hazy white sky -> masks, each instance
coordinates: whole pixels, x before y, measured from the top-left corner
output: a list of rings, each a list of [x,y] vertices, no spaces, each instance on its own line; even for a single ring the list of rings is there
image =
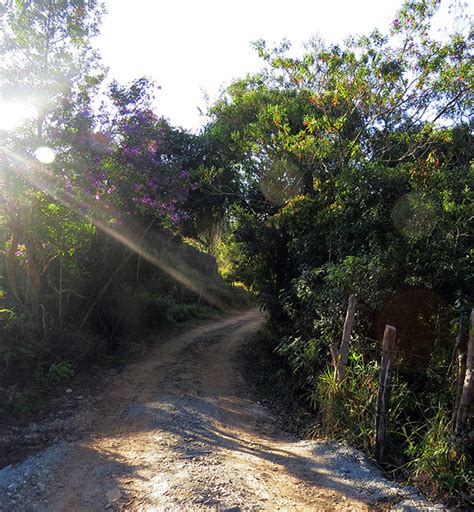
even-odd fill
[[[197,107],[205,110],[206,104],[203,91],[207,92],[211,99],[215,99],[221,87],[233,79],[259,69],[262,65],[249,43],[262,38],[271,43],[287,38],[296,46],[318,33],[327,41],[336,42],[351,34],[365,33],[377,27],[385,32],[403,0],[238,0],[230,2],[221,0],[105,0],[108,14],[104,18],[101,36],[96,40],[104,62],[110,69],[110,77],[125,82],[144,76],[154,79],[162,88],[158,95],[158,111],[174,124],[190,129],[196,129],[204,122]]]

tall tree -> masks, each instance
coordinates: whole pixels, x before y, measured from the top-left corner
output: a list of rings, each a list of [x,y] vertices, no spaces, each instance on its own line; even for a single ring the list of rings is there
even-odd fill
[[[453,33],[443,42],[432,37],[431,20],[440,5],[437,0],[410,0],[405,3],[393,21],[389,36],[376,31],[369,36],[351,38],[341,45],[326,45],[316,38],[308,44],[306,53],[300,59],[289,54],[290,44],[285,42],[272,50],[262,40],[254,45],[267,66],[260,73],[235,82],[213,109],[217,124],[226,124],[231,144],[240,147],[246,157],[247,168],[262,185],[264,195],[269,181],[279,187],[286,186],[289,192],[312,194],[325,183],[331,184],[340,170],[375,157],[393,165],[414,158],[426,158],[434,146],[430,135],[435,127],[467,123],[472,100],[472,71],[469,38],[465,34]]]
[[[104,75],[97,53],[92,47],[91,40],[98,32],[101,16],[104,10],[101,2],[93,0],[18,0],[3,2],[0,6],[0,104],[4,115],[10,116],[12,123],[22,121],[21,113],[26,111],[28,115],[20,130],[0,130],[0,164],[1,204],[11,236],[5,252],[6,273],[10,290],[33,318],[38,316],[40,304],[39,300],[44,270],[55,253],[42,236],[42,220],[45,211],[43,199],[48,196],[48,189],[77,175],[81,169],[95,165],[93,146],[88,138],[93,122],[90,107],[93,96]],[[15,256],[21,244],[25,246],[26,281],[22,289],[16,276]],[[37,159],[49,165],[39,164]]]

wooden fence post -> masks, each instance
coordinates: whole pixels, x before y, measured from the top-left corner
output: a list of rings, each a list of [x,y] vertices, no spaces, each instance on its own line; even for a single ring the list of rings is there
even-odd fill
[[[390,395],[391,382],[393,370],[393,355],[395,350],[396,336],[396,328],[386,324],[384,333],[379,385],[378,389],[376,407],[375,442],[375,454],[377,461],[384,462],[387,428],[387,417]]]
[[[346,370],[349,352],[350,338],[355,316],[357,304],[357,299],[355,295],[351,295],[349,298],[347,310],[344,324],[341,344],[339,350],[333,345],[331,349],[335,367],[335,372],[336,380],[339,384],[344,379]]]
[[[457,413],[455,433],[459,435],[464,433],[466,425],[469,415],[474,395],[474,309],[471,309],[470,321],[469,338],[467,350],[466,367],[462,392]]]
[[[455,353],[456,367],[456,385],[452,415],[452,426],[454,432],[456,428],[457,413],[463,389],[466,367],[466,353],[465,348],[462,347],[463,321],[463,315],[460,313],[458,332],[456,338],[454,355]]]

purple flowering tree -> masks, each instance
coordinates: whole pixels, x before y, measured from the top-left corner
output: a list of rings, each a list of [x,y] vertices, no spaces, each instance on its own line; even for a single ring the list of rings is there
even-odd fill
[[[115,108],[115,114],[107,125],[113,141],[111,152],[101,161],[101,172],[93,177],[94,197],[97,202],[103,202],[112,206],[123,215],[153,216],[169,227],[180,223],[187,218],[184,205],[193,186],[189,169],[193,164],[189,155],[192,150],[192,136],[178,129],[172,128],[166,119],[158,117],[152,110],[152,93],[154,85],[144,78],[133,83],[128,87],[122,87],[115,83],[111,85],[110,97]]]

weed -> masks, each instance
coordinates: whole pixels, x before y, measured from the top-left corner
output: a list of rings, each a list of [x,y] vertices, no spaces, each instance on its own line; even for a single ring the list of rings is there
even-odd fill
[[[332,367],[327,367],[318,378],[315,388],[308,395],[312,408],[319,411],[322,419],[320,429],[323,434],[339,437],[345,437],[353,444],[369,452],[371,450],[375,420],[375,399],[377,391],[377,366],[372,363],[365,363],[360,355],[353,352],[350,356],[350,365],[348,366],[345,379],[341,383],[337,382]]]
[[[49,380],[55,383],[60,383],[69,380],[73,378],[75,374],[73,363],[67,360],[58,363],[52,364],[49,368],[48,372],[48,376]]]
[[[452,427],[448,412],[440,403],[434,407],[424,412],[423,416],[418,423],[418,428],[408,429],[404,428],[405,440],[405,453],[409,460],[407,466],[411,471],[412,480],[435,494],[454,494],[459,491],[467,491],[474,478],[473,466],[469,464],[468,456],[457,439],[452,434]]]

